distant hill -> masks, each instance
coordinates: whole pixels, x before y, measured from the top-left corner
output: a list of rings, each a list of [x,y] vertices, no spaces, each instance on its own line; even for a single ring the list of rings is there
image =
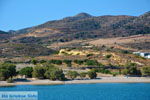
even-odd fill
[[[150,32],[150,12],[148,12],[144,14],[137,17],[138,16],[125,16],[127,15],[114,16],[109,15],[103,16],[93,16],[89,14],[85,13],[81,13],[71,17],[67,17],[60,20],[49,21],[43,24],[29,28],[19,30],[14,32],[16,35],[15,41],[20,42],[28,42],[23,40],[28,39],[30,43],[34,37],[34,40],[39,40],[36,42],[47,43],[60,42],[64,42],[77,39],[83,39],[98,38],[117,37],[122,37],[134,35],[143,34],[149,34]]]
[[[10,33],[9,35],[8,32],[5,32],[0,30],[0,40],[4,40],[10,37]]]

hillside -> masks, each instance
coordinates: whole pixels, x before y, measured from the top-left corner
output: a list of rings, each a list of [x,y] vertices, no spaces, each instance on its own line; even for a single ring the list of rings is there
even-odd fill
[[[99,38],[118,37],[123,37],[132,35],[143,34],[149,34],[150,32],[150,12],[148,12],[140,16],[129,16],[123,15],[113,16],[109,15],[101,16],[93,16],[89,14],[85,13],[81,13],[71,17],[67,17],[60,20],[49,21],[43,24],[29,28],[22,29],[14,32],[13,33],[17,35],[11,39],[15,42],[24,43],[28,43],[34,40],[37,40],[36,43],[40,43],[49,44],[56,42],[67,42],[73,40],[88,39]]]
[[[0,42],[1,42],[6,39],[8,39],[11,35],[7,32],[1,31],[0,29]]]
[[[87,41],[85,42],[90,44],[92,45],[99,46],[106,46],[113,47],[121,49],[129,50],[134,51],[145,51],[150,52],[150,47],[149,49],[150,43],[150,35],[133,35],[135,36],[123,37],[112,38],[100,39],[96,39],[95,41],[95,39]]]
[[[4,44],[0,44],[0,57],[21,57],[28,56],[32,57],[37,56],[42,56],[49,55],[53,53],[54,53],[54,51],[50,49],[43,47],[39,45],[31,44],[25,44],[11,43],[2,43]]]
[[[113,16],[109,15],[101,16],[93,16],[89,14],[85,13],[81,13],[74,16],[64,18],[60,20],[49,21],[40,25],[15,31],[12,31],[12,30],[8,32],[0,31],[0,46],[1,56],[41,56],[48,55],[52,53],[51,50],[52,49],[68,47],[80,47],[93,45],[98,46],[106,45],[106,46],[110,45],[120,49],[125,49],[135,51],[140,50],[145,51],[149,51],[149,35],[143,35],[146,34],[150,34],[150,12],[148,12],[144,14],[139,16],[129,16],[123,15]],[[132,36],[136,36],[138,35],[142,37],[136,37],[131,39]],[[23,47],[18,50],[18,46]],[[17,45],[12,45],[12,44],[16,44]]]

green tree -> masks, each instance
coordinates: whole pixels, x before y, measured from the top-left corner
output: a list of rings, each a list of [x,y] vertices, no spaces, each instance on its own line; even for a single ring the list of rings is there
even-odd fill
[[[39,62],[42,64],[48,62],[45,60],[40,60]],[[36,63],[37,63],[37,62],[36,61]]]
[[[147,67],[143,67],[142,70],[142,75],[145,76],[150,76],[150,66],[145,66]]]
[[[86,77],[87,73],[85,72],[81,72],[80,75],[81,79],[84,79]]]
[[[106,55],[107,60],[108,59],[111,58],[112,55],[110,54],[108,55]]]
[[[26,68],[22,68],[19,72],[20,75],[25,75],[27,77],[32,77],[33,68],[31,67],[24,67]]]
[[[67,64],[67,67],[71,67],[72,65],[72,60],[64,60],[63,62]]]
[[[74,71],[68,71],[67,76],[72,79],[74,79],[79,75],[78,72]]]
[[[137,67],[132,66],[130,67],[126,67],[128,68],[124,69],[122,73],[125,75],[141,75],[140,69],[139,71],[137,68]]]
[[[36,78],[42,79],[45,78],[44,73],[45,75],[46,69],[46,67],[40,66],[35,66],[33,69],[32,76]]]
[[[80,65],[84,63],[84,61],[82,60],[74,60],[74,64],[75,63]]]
[[[86,57],[89,57],[95,55],[93,54],[87,54]]]
[[[60,60],[50,60],[49,63],[60,65],[62,64],[62,61]]]
[[[51,80],[62,80],[60,81],[65,80],[65,76],[62,70],[57,68],[53,68],[48,70],[47,70],[45,74],[46,78],[49,78]]]
[[[85,60],[86,65],[91,66],[98,66],[100,64],[96,61],[98,60]]]
[[[36,65],[38,62],[37,60],[33,59],[31,61],[32,64]]]
[[[9,71],[6,69],[4,69],[0,68],[0,80],[3,81],[9,78],[9,74],[8,76]]]
[[[16,75],[16,66],[14,64],[6,63],[2,63],[4,64],[0,64],[0,80],[5,80],[9,78],[11,78]]]
[[[94,71],[90,71],[89,70],[88,75],[90,79],[95,79],[97,77],[97,73]]]

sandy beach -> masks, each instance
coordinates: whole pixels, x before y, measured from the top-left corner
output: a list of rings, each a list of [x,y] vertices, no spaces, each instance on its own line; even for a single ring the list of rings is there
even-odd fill
[[[82,80],[77,80],[61,81],[52,81],[47,79],[41,80],[31,80],[27,82],[20,82],[8,83],[5,81],[0,81],[0,86],[8,86],[23,85],[50,85],[65,84],[81,84],[96,83],[150,83],[150,78],[148,77],[102,77],[98,79]]]

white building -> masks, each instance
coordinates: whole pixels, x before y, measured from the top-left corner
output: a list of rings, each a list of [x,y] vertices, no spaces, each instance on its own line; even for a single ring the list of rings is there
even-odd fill
[[[150,59],[150,53],[146,52],[133,52],[133,54],[139,55],[139,56]]]

